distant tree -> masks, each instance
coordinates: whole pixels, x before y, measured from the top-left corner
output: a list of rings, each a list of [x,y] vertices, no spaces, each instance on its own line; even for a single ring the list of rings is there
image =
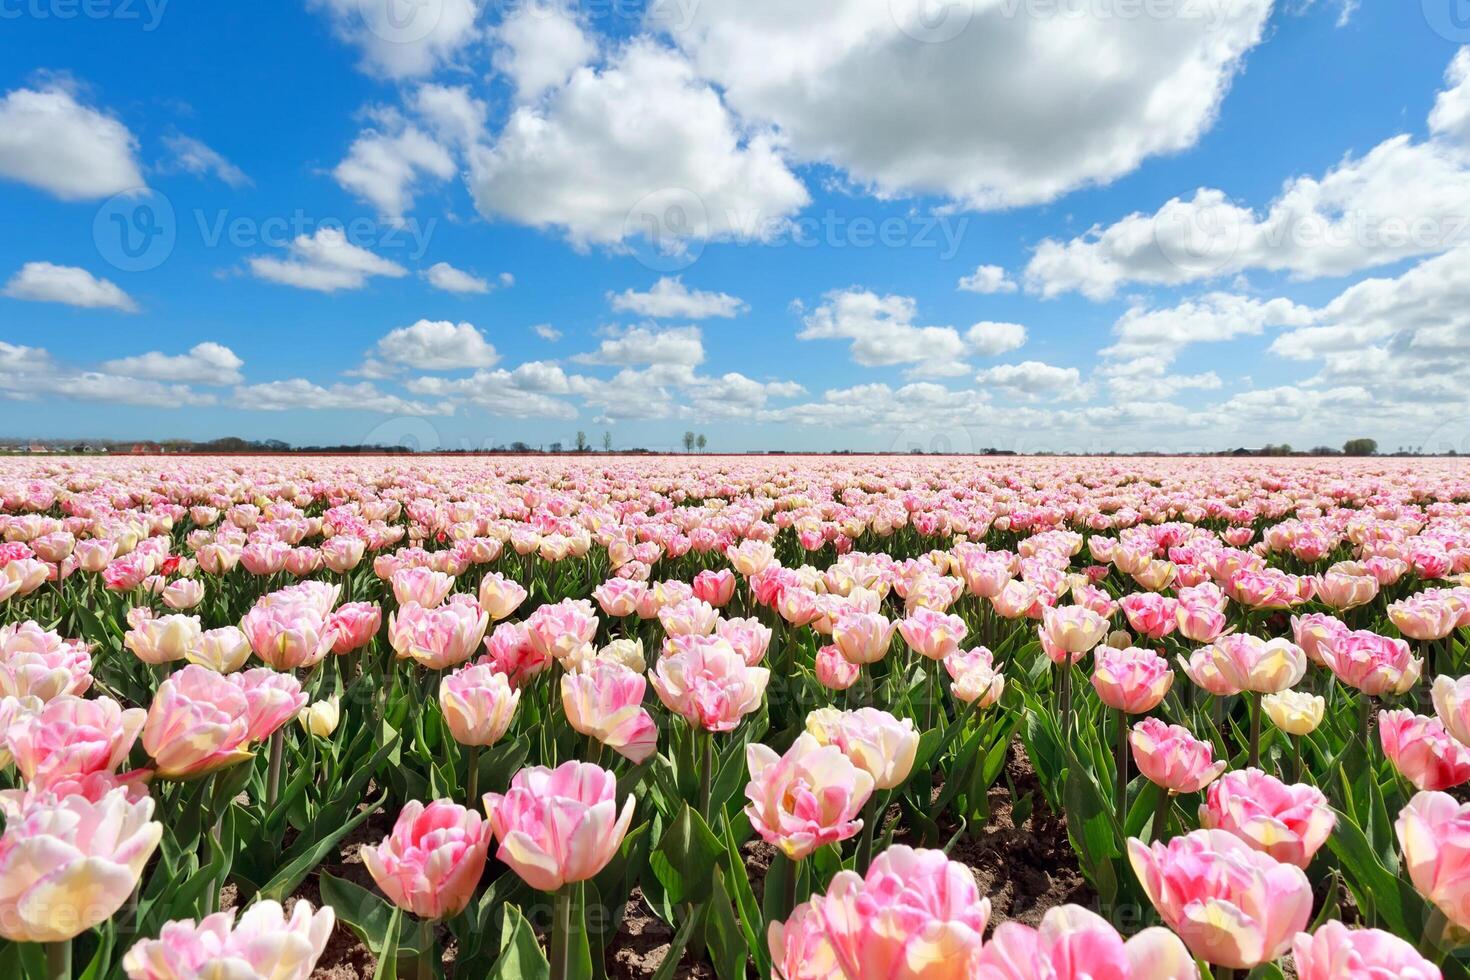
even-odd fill
[[[1378,446],[1375,440],[1371,438],[1357,438],[1346,441],[1343,447],[1344,454],[1351,456],[1370,456],[1377,452]]]
[[[548,448],[551,453],[560,453],[562,450],[562,444],[558,441],[550,444]]]
[[[526,443],[522,441],[513,441],[510,446],[510,451],[514,453],[526,453],[530,451],[530,446]]]
[[[696,434],[692,431],[686,431],[683,436],[682,442],[686,452],[692,452],[696,442]]]
[[[702,453],[704,451],[707,445],[707,437],[702,433],[698,435],[696,442],[699,449]]]
[[[587,437],[584,431],[578,430],[576,434],[576,447],[578,452],[584,452],[588,449],[589,445]]]
[[[604,451],[611,451],[612,447],[612,437],[610,431],[604,431],[602,438],[602,444]]]

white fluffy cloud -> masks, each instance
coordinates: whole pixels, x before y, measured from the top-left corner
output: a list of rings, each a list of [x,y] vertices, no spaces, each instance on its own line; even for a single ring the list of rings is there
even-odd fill
[[[121,121],[97,109],[81,104],[71,92],[57,86],[38,89],[15,89],[0,99],[0,176],[38,187],[64,200],[83,200],[100,198],[143,188],[144,179],[136,159],[137,140]]]
[[[321,227],[312,235],[299,235],[288,248],[289,256],[283,259],[272,256],[258,256],[248,259],[248,267],[257,278],[285,285],[324,292],[361,289],[374,276],[397,278],[407,275],[407,269],[350,242],[342,230],[331,227]]]
[[[478,7],[476,0],[311,0],[312,6],[325,12],[339,38],[358,47],[362,56],[360,67],[365,72],[396,80],[423,75],[451,61],[480,36],[476,22]]]
[[[960,279],[958,285],[959,290],[983,294],[1008,293],[1017,291],[1017,285],[1007,274],[1002,266],[982,264],[977,267],[975,272]]]
[[[45,262],[28,262],[8,281],[3,294],[16,299],[45,302],[54,302],[84,308],[113,309],[125,312],[136,312],[138,308],[134,300],[112,281],[94,276],[84,269]]]
[[[984,388],[1000,390],[1012,396],[1030,400],[1045,398],[1060,400],[1076,400],[1086,396],[1078,368],[1056,366],[1033,360],[1018,363],[999,365],[980,371],[974,380]]]
[[[1182,349],[1190,344],[1224,342],[1244,336],[1260,335],[1267,327],[1299,326],[1312,323],[1313,310],[1285,299],[1264,300],[1220,292],[1214,292],[1161,310],[1138,306],[1130,308],[1113,326],[1114,344],[1100,352],[1105,356],[1120,359],[1150,357],[1171,359]]]
[[[358,411],[382,414],[409,415],[444,415],[453,413],[453,405],[447,402],[428,403],[409,400],[383,391],[367,382],[321,386],[301,377],[286,380],[239,386],[233,392],[232,405],[238,408],[266,411],[327,410]]]
[[[386,132],[370,129],[359,135],[350,148],[347,157],[334,169],[333,175],[341,187],[375,206],[383,220],[392,224],[402,223],[404,213],[412,208],[416,188],[425,177],[442,181],[451,178],[456,172],[454,161],[448,151],[419,129],[389,114],[387,123],[395,132]]]
[[[937,5],[930,0],[837,0],[820,4],[793,4],[786,0],[703,0],[680,8],[681,17],[651,15],[691,57],[700,73],[720,86],[731,106],[746,119],[774,124],[799,159],[831,163],[883,195],[938,193],[979,208],[1044,202],[1076,187],[1107,181],[1129,172],[1148,156],[1191,147],[1210,124],[1243,55],[1260,41],[1272,0],[1178,1],[1133,8],[1133,15],[1092,4],[1020,5],[1002,0],[971,0]]]
[[[493,366],[500,358],[496,350],[471,323],[421,320],[409,326],[395,329],[379,340],[362,372],[368,376],[379,376],[405,368],[427,371],[452,371]]]
[[[414,394],[449,399],[483,409],[498,417],[568,419],[577,417],[576,407],[557,396],[570,392],[570,381],[559,366],[543,362],[527,362],[514,369],[481,370],[466,378],[421,377],[409,380],[405,385]]]
[[[0,342],[0,393],[18,400],[61,399],[162,408],[209,405],[217,401],[213,395],[194,391],[186,385],[169,383],[104,371],[85,370],[59,363],[44,349]]]
[[[687,327],[660,329],[641,327],[614,330],[602,340],[596,351],[576,355],[573,359],[580,363],[618,365],[652,365],[691,368],[703,362],[704,356],[701,332],[698,327]]]
[[[550,324],[546,323],[533,325],[532,329],[538,337],[549,342],[555,342],[561,339],[562,333]]]
[[[602,67],[583,66],[572,72],[566,84],[549,90],[536,104],[516,107],[497,136],[469,151],[470,186],[478,208],[486,217],[501,217],[534,227],[559,229],[576,245],[611,244],[642,237],[660,252],[675,254],[690,240],[752,237],[769,231],[808,203],[807,191],[785,164],[770,132],[747,132],[726,109],[716,89],[700,79],[682,57],[643,37],[629,42]]]
[[[674,318],[696,320],[734,317],[748,308],[744,300],[726,293],[691,289],[683,284],[679,276],[661,278],[646,292],[638,292],[630,288],[620,293],[608,293],[608,300],[615,311],[632,313],[641,316],[657,318]]]
[[[204,342],[194,345],[186,354],[168,355],[158,351],[107,361],[101,366],[109,373],[131,377],[162,381],[222,386],[240,383],[243,379],[240,370],[244,363],[229,347],[213,342]]]
[[[881,296],[870,290],[855,287],[826,293],[822,304],[803,317],[803,328],[797,335],[801,340],[850,339],[850,354],[856,363],[869,367],[906,365],[908,377],[957,377],[971,372],[965,358],[970,355],[991,356],[1018,348],[1025,342],[1026,329],[1018,324],[983,322],[973,325],[963,337],[954,327],[919,325],[917,302],[911,297],[896,295]]]
[[[577,68],[592,61],[597,52],[597,45],[584,31],[572,11],[553,0],[532,0],[528,3],[514,6],[493,32],[497,43],[493,59],[496,69],[512,81],[518,101],[526,102],[534,101],[547,91],[562,86]]]
[[[446,262],[438,262],[423,273],[425,279],[434,287],[443,291],[462,294],[484,294],[489,292],[492,287],[488,280],[463,270],[458,269]]]
[[[1320,177],[1300,176],[1291,179],[1263,212],[1233,200],[1222,190],[1204,187],[1187,197],[1171,199],[1152,214],[1138,212],[1069,240],[1046,239],[1039,244],[1025,271],[1028,288],[1047,297],[1074,290],[1094,299],[1107,299],[1127,283],[1171,285],[1212,279],[1254,269],[1283,272],[1297,278],[1338,276],[1408,258],[1434,254],[1470,242],[1470,156],[1465,141],[1470,110],[1470,56],[1462,51],[1454,60],[1430,118],[1431,138],[1419,142],[1404,134],[1387,139],[1360,157],[1348,157]]]

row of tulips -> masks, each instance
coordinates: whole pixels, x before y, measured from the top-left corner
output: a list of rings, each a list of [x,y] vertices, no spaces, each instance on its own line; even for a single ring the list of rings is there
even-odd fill
[[[0,779],[0,959],[6,976],[308,978],[337,930],[367,946],[379,977],[604,977],[630,902],[667,922],[673,937],[660,976],[702,961],[720,977],[1222,978],[1238,971],[1309,978],[1466,977],[1460,936],[1470,934],[1470,808],[1451,794],[1470,780],[1470,586],[1470,482],[1455,467],[1285,466],[1269,471],[1074,460],[943,467],[930,461],[639,463],[515,461],[182,461],[175,472],[113,460],[14,464],[0,476]],[[990,903],[949,848],[990,821],[994,797],[1009,792],[1017,816],[1043,805],[1065,820],[1093,905],[1052,908],[1036,926],[991,922]],[[1030,800],[1006,771],[1024,755],[1045,799]]]

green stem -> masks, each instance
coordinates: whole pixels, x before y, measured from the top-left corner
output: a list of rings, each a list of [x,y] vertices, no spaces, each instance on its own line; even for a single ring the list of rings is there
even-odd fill
[[[1290,739],[1292,747],[1292,778],[1294,783],[1300,782],[1302,778],[1301,737],[1294,737]]]
[[[1127,820],[1128,753],[1129,752],[1127,714],[1123,711],[1117,709],[1117,734],[1115,764],[1116,770],[1116,808],[1119,828],[1126,830]]]
[[[1257,693],[1247,693],[1247,703],[1249,715],[1249,744],[1248,767],[1255,768],[1259,766],[1259,749],[1261,730],[1261,695]]]
[[[479,805],[478,796],[479,768],[481,745],[470,745],[468,749],[467,757],[468,767],[466,786],[467,805],[472,809],[478,809]]]
[[[267,779],[267,796],[266,800],[267,810],[273,810],[279,797],[284,745],[284,725],[271,734],[269,745],[269,759]]]
[[[420,920],[419,929],[421,955],[417,959],[417,970],[418,980],[434,980],[434,961],[435,947],[433,931],[433,924],[429,919]]]
[[[711,824],[711,799],[712,777],[714,766],[714,733],[707,731],[703,731],[698,734],[701,744],[701,755],[699,793],[698,801],[700,814],[705,820],[707,824]]]
[[[554,915],[550,954],[550,980],[567,980],[569,967],[569,947],[572,911],[572,890],[576,885],[564,884],[554,895]]]
[[[863,806],[863,824],[856,857],[855,869],[859,875],[865,875],[871,862],[875,831],[878,820],[876,790]]]
[[[1061,673],[1061,680],[1060,691],[1062,718],[1062,728],[1064,739],[1070,740],[1071,726],[1071,696],[1072,666],[1069,659],[1064,659],[1063,663],[1058,666]]]
[[[1153,817],[1150,833],[1153,841],[1162,841],[1167,827],[1172,801],[1172,796],[1170,791],[1161,787],[1161,795]]]
[[[45,944],[48,980],[72,980],[72,941],[69,939],[59,942]]]
[[[1358,721],[1359,735],[1365,751],[1371,760],[1372,756],[1371,734],[1372,706],[1370,697],[1365,693],[1359,692],[1359,714]]]

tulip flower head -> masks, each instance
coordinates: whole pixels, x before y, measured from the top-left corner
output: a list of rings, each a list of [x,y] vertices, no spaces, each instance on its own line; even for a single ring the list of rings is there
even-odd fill
[[[766,842],[778,847],[789,860],[800,860],[822,845],[854,836],[863,826],[858,816],[874,788],[873,776],[855,765],[836,745],[822,745],[812,734],[803,731],[783,756],[761,743],[751,743],[745,748],[751,778],[744,791],[750,802],[745,811],[753,827]]]
[[[610,772],[590,763],[570,761],[553,770],[543,767],[526,768],[515,774],[505,795],[490,793],[483,798],[491,829],[499,844],[496,856],[532,887],[549,893],[559,890],[564,884],[585,881],[597,875],[617,853],[633,818],[634,802],[630,795],[618,809],[616,777]]]
[[[1210,785],[1198,815],[1202,827],[1223,829],[1276,859],[1305,869],[1314,855],[1326,841],[1336,823],[1336,817],[1324,794],[1314,786],[1304,784],[1288,785],[1258,769],[1231,771]]]
[[[327,906],[314,910],[309,901],[297,900],[289,917],[279,903],[269,900],[254,902],[236,921],[236,909],[213,914],[199,921],[174,921],[164,924],[157,939],[143,939],[134,944],[122,961],[129,980],[204,980],[216,977],[267,978],[271,980],[308,980],[325,949],[336,922],[334,910]]]
[[[401,811],[390,834],[377,846],[363,845],[360,851],[362,862],[382,892],[393,904],[423,919],[434,921],[455,916],[466,907],[481,877],[488,854],[490,827],[476,812],[444,799],[425,804],[411,800]]]
[[[1134,762],[1141,773],[1151,781],[1173,794],[1198,792],[1219,777],[1227,766],[1226,760],[1214,761],[1212,743],[1197,739],[1184,726],[1170,725],[1156,718],[1144,718],[1133,726],[1129,738]]]

